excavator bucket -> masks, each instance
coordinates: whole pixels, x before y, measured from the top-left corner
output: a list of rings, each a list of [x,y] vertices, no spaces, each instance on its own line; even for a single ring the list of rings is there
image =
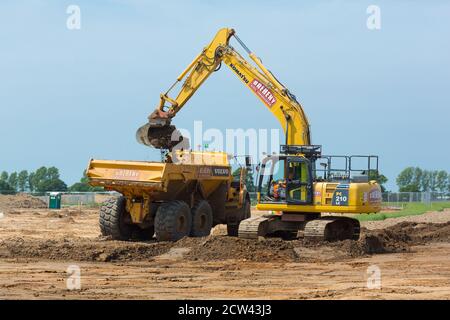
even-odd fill
[[[148,146],[152,146],[152,145],[148,137],[148,133],[150,125],[151,124],[147,123],[140,127],[136,132],[136,139],[138,143]]]
[[[141,144],[159,149],[165,149],[172,150],[176,146],[183,142],[181,146],[184,150],[189,148],[189,140],[181,135],[181,134],[171,122],[170,118],[166,117],[164,113],[156,109],[149,117],[149,122],[139,128],[136,133],[136,140]]]
[[[136,138],[138,142],[144,145],[153,147],[159,149],[168,149],[170,150],[183,140],[183,138],[175,126],[171,125],[159,126],[154,126],[149,122],[138,129],[136,133]]]

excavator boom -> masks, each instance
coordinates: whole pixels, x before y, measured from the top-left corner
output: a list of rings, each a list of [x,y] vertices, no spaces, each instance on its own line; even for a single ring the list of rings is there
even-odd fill
[[[233,29],[222,28],[213,39],[177,78],[174,84],[164,93],[160,95],[160,102],[156,109],[148,117],[148,123],[138,129],[136,137],[140,143],[162,149],[171,149],[182,140],[182,136],[173,134],[176,130],[175,126],[171,125],[171,121],[203,83],[211,74],[219,69],[222,63],[226,64],[245,86],[250,89],[276,117],[286,134],[286,145],[309,145],[311,142],[309,124],[302,107],[293,94],[277,80],[256,55],[250,51],[244,43],[238,38]],[[256,66],[245,60],[229,43],[233,35],[248,54]],[[170,91],[185,78],[180,90],[174,99],[169,96]]]

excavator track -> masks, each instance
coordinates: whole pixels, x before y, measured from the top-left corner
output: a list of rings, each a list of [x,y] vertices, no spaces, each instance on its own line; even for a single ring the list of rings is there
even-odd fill
[[[254,217],[246,219],[240,222],[238,232],[238,237],[246,239],[256,239],[261,236],[262,237],[266,236],[267,230],[267,226],[269,222],[270,217],[259,216],[261,217]]]
[[[354,240],[358,240],[360,233],[360,225],[358,220],[346,217],[321,217],[321,218],[310,221],[307,222],[304,228],[304,238],[309,240],[320,241],[336,241],[349,239]]]

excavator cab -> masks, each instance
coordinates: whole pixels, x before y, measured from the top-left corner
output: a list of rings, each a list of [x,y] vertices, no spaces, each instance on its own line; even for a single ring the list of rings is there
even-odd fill
[[[320,146],[310,145],[306,146],[298,145],[282,145],[280,154],[266,157],[260,164],[258,184],[258,203],[260,208],[278,208],[284,212],[300,212],[307,213],[328,212],[363,213],[379,211],[379,194],[380,187],[375,181],[378,175],[378,157],[373,155],[366,156],[358,155],[348,156],[338,155],[334,156],[322,155]]]
[[[292,156],[280,155],[278,156],[269,156],[262,161],[260,168],[258,191],[261,195],[261,202],[267,202],[297,204],[308,204],[312,203],[312,188],[313,184],[312,175],[312,162],[303,156]]]
[[[321,155],[321,146],[315,145],[306,146],[282,145],[281,150],[279,155],[266,157],[261,163],[259,175],[258,192],[260,195],[260,202],[271,203],[280,203],[304,205],[313,204],[313,190],[314,176],[315,160]]]
[[[287,157],[286,161],[287,167],[287,185],[286,183],[287,196],[286,200],[288,203],[305,204],[312,203],[312,172],[311,163],[308,159],[301,157],[297,157]]]

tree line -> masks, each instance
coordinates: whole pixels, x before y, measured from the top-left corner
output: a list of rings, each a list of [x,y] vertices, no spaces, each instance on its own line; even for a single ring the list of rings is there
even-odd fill
[[[88,179],[85,172],[79,182],[69,186],[60,178],[59,169],[53,166],[49,167],[42,166],[35,171],[29,173],[26,169],[19,172],[13,172],[9,173],[5,171],[1,172],[0,177],[0,193],[7,194],[12,194],[18,192],[35,192],[39,193],[55,191],[71,191],[75,192],[88,191],[100,191],[104,189],[100,187],[93,187],[88,184]]]
[[[69,187],[60,177],[59,169],[53,166],[49,167],[43,166],[33,172],[29,172],[25,170],[9,173],[5,171],[1,172],[0,177],[0,193],[33,192],[41,193],[45,192],[58,191],[86,192],[95,191],[103,191],[102,187],[93,187],[88,184],[88,180],[85,170],[80,180]],[[396,182],[400,192],[450,192],[450,173],[443,170],[425,170],[418,167],[408,167],[401,171],[397,177]],[[256,187],[254,183],[253,175],[250,171],[247,176],[246,183],[249,191],[255,191]],[[384,184],[388,181],[384,175],[378,174],[370,178],[377,180],[385,192]],[[235,170],[232,175],[238,180],[239,170]]]
[[[396,180],[400,192],[450,192],[450,174],[443,170],[424,170],[418,167],[409,167],[401,171]]]

